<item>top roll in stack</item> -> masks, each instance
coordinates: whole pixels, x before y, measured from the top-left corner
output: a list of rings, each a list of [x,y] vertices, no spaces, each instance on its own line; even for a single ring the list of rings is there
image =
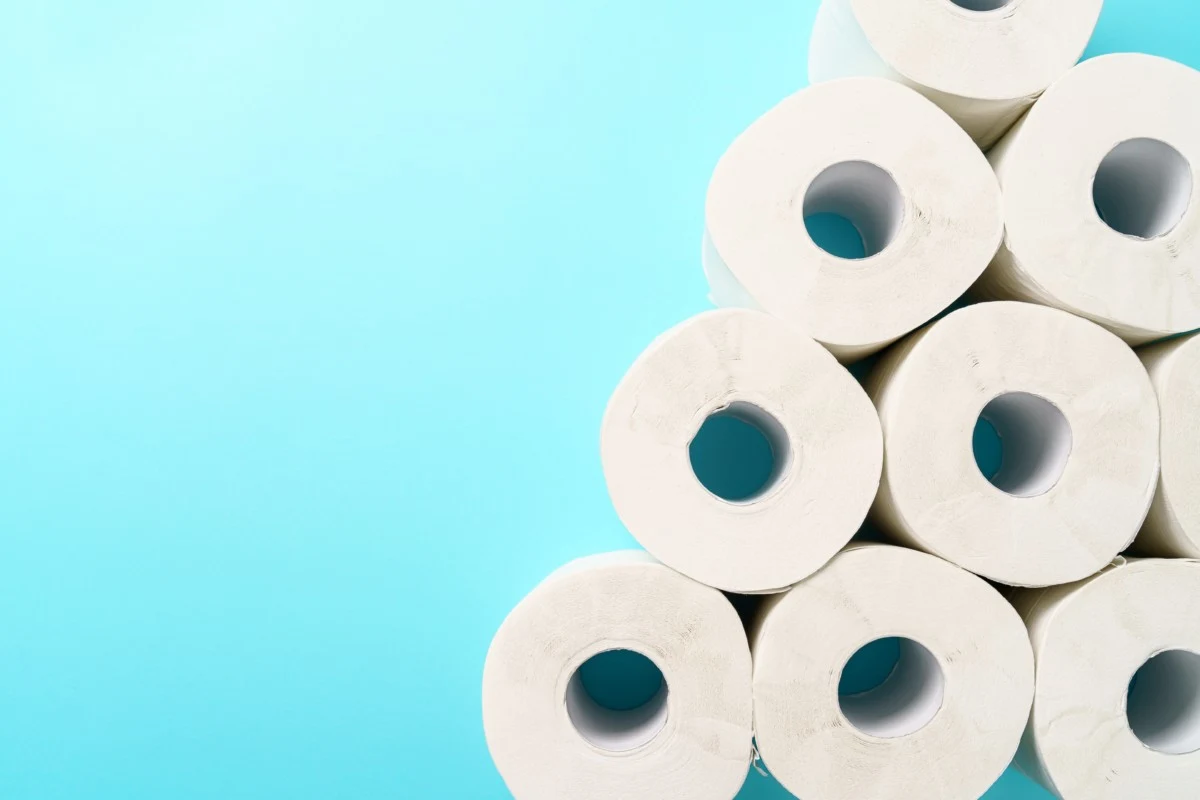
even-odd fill
[[[889,78],[916,89],[937,104],[959,123],[983,149],[990,148],[1050,84],[1076,63],[1085,48],[1099,16],[1103,0],[825,0],[819,9],[809,49],[809,79],[814,84],[841,77],[874,76]]]

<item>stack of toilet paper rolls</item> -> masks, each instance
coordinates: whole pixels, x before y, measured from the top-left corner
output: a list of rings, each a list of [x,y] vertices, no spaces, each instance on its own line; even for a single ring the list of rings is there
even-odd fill
[[[483,715],[489,750],[517,800],[731,800],[758,758],[788,791],[807,800],[962,800],[981,797],[1011,762],[1063,800],[1192,800],[1200,795],[1200,334],[1200,147],[1200,73],[1165,59],[1129,53],[1078,61],[1101,11],[1101,0],[824,0],[809,49],[811,85],[769,110],[733,142],[714,168],[707,198],[701,262],[717,306],[666,331],[633,363],[611,397],[601,428],[601,458],[612,505],[643,550],[584,557],[552,574],[512,611],[494,638],[484,669]],[[699,479],[689,453],[705,425],[725,417],[755,429],[769,448],[771,466],[753,490],[726,497]],[[594,657],[624,651],[661,672],[661,685],[633,709],[605,706],[580,677]],[[882,639],[897,642],[898,660],[881,684],[850,694],[839,687],[855,653]],[[862,242],[862,258],[835,256],[814,241],[805,219],[835,213],[852,223]],[[1003,445],[999,468],[984,474],[971,443],[984,423]]]

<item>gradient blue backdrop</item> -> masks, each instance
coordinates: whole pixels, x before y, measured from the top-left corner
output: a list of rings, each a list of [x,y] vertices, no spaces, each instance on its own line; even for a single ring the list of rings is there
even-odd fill
[[[498,798],[507,795],[488,757],[480,724],[480,670],[489,639],[508,609],[553,568],[576,556],[630,545],[607,500],[596,450],[601,409],[626,366],[661,329],[707,306],[698,257],[704,191],[714,161],[742,127],[804,82],[806,41],[817,0],[546,0],[403,2],[264,0],[77,2],[2,3],[0,29],[0,795],[8,800],[79,798]],[[1090,53],[1140,49],[1200,65],[1193,2],[1109,0]],[[1042,792],[1010,772],[988,799],[1042,798]],[[771,781],[752,774],[742,800],[784,797]]]

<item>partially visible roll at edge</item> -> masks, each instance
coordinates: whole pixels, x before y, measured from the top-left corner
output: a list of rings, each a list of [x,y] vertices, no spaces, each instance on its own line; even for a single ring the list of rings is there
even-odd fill
[[[752,709],[750,650],[740,618],[725,596],[666,567],[639,550],[592,556],[574,561],[550,575],[513,609],[496,633],[488,652],[483,675],[483,718],[488,747],[499,772],[516,800],[660,800],[671,796],[701,800],[732,800],[744,782],[752,756]],[[610,650],[631,650],[647,657],[662,671],[664,686],[644,707],[623,712],[608,711],[587,697],[575,672],[591,657]]]
[[[756,741],[768,769],[793,795],[831,800],[956,800],[981,796],[1002,773],[1015,753],[1029,710],[1033,686],[1033,660],[1025,630],[1011,606],[983,580],[934,556],[890,545],[858,544],[846,548],[821,570],[786,593],[766,598],[751,625]],[[857,650],[883,637],[903,637],[900,661],[887,679],[871,691],[839,698],[841,671]]]
[[[1200,728],[1200,606],[1200,563],[1194,560],[1132,559],[1118,558],[1110,567],[1082,581],[1047,588],[1010,590],[1007,596],[1027,625],[1033,649],[1037,675],[1031,714],[1016,759],[1018,769],[1064,800],[1193,800],[1200,783]],[[1181,653],[1180,662],[1149,676],[1138,676],[1145,682],[1136,706],[1131,707],[1135,674],[1148,660],[1169,652]],[[1132,731],[1131,720],[1135,714],[1146,738],[1153,734],[1154,748]]]
[[[947,0],[824,0],[819,7],[809,46],[809,80],[813,84],[843,77],[864,76],[888,78],[913,88],[941,107],[986,151],[1022,116],[1051,82],[1075,63],[1083,52],[1099,16],[1103,0],[1027,0],[991,10],[978,11],[960,7]]]
[[[1150,556],[1200,558],[1200,413],[1200,335],[1196,334],[1140,349],[1138,354],[1149,373],[1157,394],[1161,418],[1160,451],[1160,477],[1148,516],[1134,544],[1136,552]]]
[[[1061,309],[1097,322],[1135,347],[1200,327],[1200,72],[1161,57],[1123,52],[1085,60],[1054,82],[1038,102],[988,154],[1004,196],[1005,231],[1001,248],[969,293],[975,300],[1018,300]]]

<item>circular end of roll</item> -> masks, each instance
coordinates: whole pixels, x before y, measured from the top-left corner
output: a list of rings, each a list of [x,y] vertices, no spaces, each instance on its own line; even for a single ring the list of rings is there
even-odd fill
[[[1028,715],[1033,689],[1033,660],[1026,631],[1014,609],[986,582],[933,556],[889,545],[857,545],[837,555],[826,567],[782,596],[769,599],[752,629],[756,743],[769,769],[788,791],[798,796],[846,800],[919,797],[942,800],[982,796],[1012,760]],[[840,677],[857,651],[887,636],[898,640],[896,665],[877,687],[848,694],[839,690]]]
[[[1158,477],[1159,414],[1154,389],[1137,356],[1115,336],[1091,322],[1051,308],[1022,303],[998,302],[965,307],[928,326],[880,361],[868,380],[868,389],[879,408],[887,455],[881,491],[872,510],[877,522],[900,539],[994,581],[1019,586],[1042,586],[1079,580],[1098,571],[1130,544],[1147,514]],[[977,465],[972,440],[979,420],[992,424],[1002,446],[1000,469],[989,477]]]
[[[1099,323],[1135,346],[1200,327],[1200,181],[1200,72],[1160,57],[1118,53],[1085,61],[1057,80],[991,155],[1003,189],[1006,214],[1005,246],[981,282],[981,292],[991,297],[1028,300],[1061,308]]]
[[[882,439],[874,407],[853,377],[816,343],[765,314],[746,310],[719,310],[698,315],[663,334],[634,362],[609,401],[601,431],[601,456],[609,492],[620,519],[646,549],[665,564],[701,582],[729,591],[754,593],[779,591],[813,573],[850,540],[861,524],[877,489],[882,459]]]
[[[1189,560],[1133,559],[1084,581],[1048,589],[1017,592],[1012,599],[1029,627],[1035,653],[1037,676],[1032,714],[1026,740],[1018,760],[1022,768],[1066,800],[1113,800],[1145,797],[1160,800],[1191,800],[1200,784],[1200,625],[1200,563]]]
[[[493,639],[485,664],[483,680],[483,724],[491,757],[513,796],[522,800],[607,800],[612,797],[649,798],[684,796],[701,800],[732,800],[745,779],[752,752],[750,654],[739,615],[721,592],[694,582],[638,551],[581,558],[550,576],[513,609]]]
[[[957,299],[978,278],[998,248],[1003,227],[999,189],[993,171],[978,148],[958,126],[927,99],[903,85],[879,78],[852,78],[812,86],[788,98],[751,125],[728,149],[714,171],[707,195],[705,267],[717,302],[758,307],[810,334],[845,362],[869,355],[933,317]],[[812,221],[820,215],[840,219],[859,242],[854,256],[832,251],[813,236]]]

